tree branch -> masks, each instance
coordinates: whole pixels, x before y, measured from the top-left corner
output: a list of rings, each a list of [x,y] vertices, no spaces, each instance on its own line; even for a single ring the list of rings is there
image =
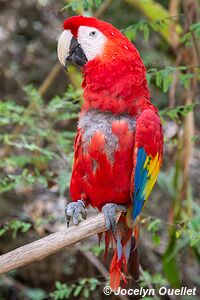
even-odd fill
[[[90,236],[106,231],[105,221],[103,213],[99,213],[99,214],[89,218],[81,223],[77,226],[73,226],[69,228],[63,230],[49,235],[36,241],[32,242],[0,256],[0,275],[38,260],[40,260],[52,254],[61,250],[65,247],[72,244],[76,243]],[[119,218],[122,212],[117,212],[117,221]]]

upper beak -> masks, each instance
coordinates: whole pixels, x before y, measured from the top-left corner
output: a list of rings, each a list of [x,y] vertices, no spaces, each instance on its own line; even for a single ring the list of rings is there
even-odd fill
[[[83,66],[88,61],[86,56],[82,48],[77,39],[73,36],[71,40],[69,51],[69,54],[67,58],[66,57],[65,66],[66,67],[68,61],[73,63],[77,65]]]

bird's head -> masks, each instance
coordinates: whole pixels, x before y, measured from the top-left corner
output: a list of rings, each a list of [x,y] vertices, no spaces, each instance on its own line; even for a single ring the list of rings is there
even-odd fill
[[[120,56],[128,59],[128,52],[132,51],[132,56],[135,51],[135,55],[139,55],[135,48],[121,32],[110,24],[106,22],[91,17],[77,16],[73,16],[65,21],[63,26],[64,30],[61,35],[58,42],[58,57],[61,64],[65,66],[68,62],[72,62],[77,65],[83,66],[89,61],[96,59],[103,61],[111,61],[116,59]]]
[[[126,111],[130,111],[135,114],[136,106],[144,99],[149,98],[149,93],[146,80],[146,71],[144,65],[136,48],[119,30],[108,23],[95,18],[80,16],[74,16],[64,21],[64,30],[59,39],[58,44],[58,58],[62,65],[66,68],[68,63],[70,62],[83,67],[84,77],[83,83],[85,104],[89,108],[95,108],[108,111],[115,113],[121,113]]]

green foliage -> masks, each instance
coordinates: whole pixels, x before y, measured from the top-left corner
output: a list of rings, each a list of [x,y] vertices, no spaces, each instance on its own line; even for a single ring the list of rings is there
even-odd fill
[[[180,39],[180,40],[182,44],[186,44],[187,46],[191,46],[192,42],[191,40],[192,38],[192,32],[196,37],[198,40],[200,37],[200,22],[196,23],[193,23],[191,26],[190,24],[189,31],[185,33],[184,33]]]
[[[152,68],[147,71],[147,80],[149,84],[153,81],[157,87],[158,87],[165,93],[167,93],[172,83],[173,79],[173,75],[175,71],[178,71],[179,84],[183,86],[185,89],[189,89],[190,79],[197,75],[195,74],[197,73],[185,72],[190,68],[185,66],[176,67],[172,67],[170,66],[163,69],[159,70],[155,68]]]
[[[146,42],[149,40],[149,28],[150,30],[149,22],[144,20],[143,20],[135,24],[130,26],[123,30],[122,31],[127,37],[129,40],[134,41],[136,38],[137,34],[141,31],[143,32],[143,37]]]
[[[44,103],[43,100],[40,95],[38,90],[31,84],[29,85],[24,87],[23,89],[26,94],[26,98],[27,102],[37,105],[42,105]]]
[[[157,288],[164,286],[165,286],[169,283],[168,282],[161,274],[153,274],[153,275],[148,272],[143,270],[141,274],[140,281],[140,286],[144,287],[148,287],[153,285]]]
[[[28,288],[26,292],[26,297],[27,295],[28,299],[33,300],[42,300],[47,299],[47,294],[44,290],[40,289],[38,289]]]
[[[171,254],[176,246],[176,238],[175,231],[172,231],[172,234],[171,234],[169,243],[165,252],[162,258],[163,264],[163,269],[166,277],[169,281],[170,283],[173,287],[179,287],[181,286],[180,271],[176,258],[177,257],[170,257]]]
[[[10,151],[6,152],[0,162],[0,193],[21,189],[42,187],[47,189],[53,185],[57,186],[60,195],[64,195],[69,186],[69,182],[71,171],[71,165],[73,157],[73,141],[76,134],[75,129],[83,90],[68,86],[67,91],[61,96],[56,96],[47,102],[43,100],[38,91],[32,84],[23,88],[25,97],[16,102],[9,99],[0,102],[0,141],[3,148],[9,147]],[[151,274],[146,271],[142,271],[140,286],[146,287],[153,286],[157,287],[168,285],[181,286],[181,276],[179,260],[180,252],[187,248],[191,250],[200,262],[200,214],[199,207],[193,203],[193,218],[187,216],[182,210],[179,216],[173,223],[153,217],[148,217],[149,222],[147,228],[154,244],[159,247],[161,240],[161,232],[170,228],[169,239],[162,258],[164,274]],[[178,87],[184,92],[191,88],[191,79],[195,77],[200,78],[199,71],[199,66],[186,66],[174,67],[172,53],[165,43],[160,42],[159,46],[173,66],[168,66],[162,69],[156,66],[147,70],[147,81],[162,96],[168,93],[174,78],[174,72],[178,77]],[[73,284],[56,282],[56,290],[49,294],[52,299],[90,298],[93,291],[101,284],[99,280],[92,278],[84,278]],[[121,31],[133,42],[141,33],[145,42],[150,44],[155,42],[149,40],[153,31],[168,33],[169,25],[177,20],[178,16],[165,18],[159,14],[155,14],[164,18],[151,21],[142,20]],[[178,203],[180,199],[178,198],[181,180],[181,174],[177,174],[177,167],[171,167],[170,172],[162,171],[159,175],[158,184],[163,194]],[[5,223],[0,229],[0,236],[11,232],[14,239],[19,232],[24,233],[32,229],[55,221],[52,215],[45,217],[41,216],[33,224],[15,219]],[[159,112],[163,120],[171,120],[181,127],[183,118],[196,108],[196,104],[180,105],[173,108],[165,108]],[[62,9],[71,9],[77,13],[90,14],[104,2],[101,0],[74,0],[65,2],[69,3]],[[192,44],[192,33],[199,41],[200,33],[200,23],[191,24],[188,32],[182,35],[180,40],[183,46]],[[26,297],[30,299],[44,299],[49,297],[41,289],[26,288]],[[104,245],[95,245],[86,247],[83,251],[91,251],[95,256],[100,257],[104,250]],[[63,267],[64,275],[71,275],[74,269],[68,264]],[[19,133],[12,130],[18,126],[23,129]],[[38,0],[39,3],[49,3],[52,1]],[[131,20],[135,18],[131,14]],[[151,50],[156,53],[157,49]],[[111,4],[115,6],[115,1]]]
[[[152,232],[152,240],[156,246],[159,246],[160,244],[160,238],[158,234],[158,230],[159,230],[161,224],[161,220],[157,219],[153,220],[153,221],[149,223],[148,227],[148,231]]]
[[[77,115],[77,109],[81,108],[80,107],[80,103],[79,102],[82,94],[82,90],[80,89],[74,89],[73,86],[69,85],[66,92],[60,97],[61,96],[56,96],[52,98],[47,107],[47,111],[50,115],[51,116],[57,116],[57,112],[62,113],[66,110],[69,115],[67,115],[69,118],[70,113],[76,114],[75,118]]]
[[[75,90],[71,85],[62,96],[55,96],[46,105],[36,89],[31,84],[23,89],[26,95],[26,100],[29,104],[27,108],[23,105],[19,105],[11,101],[0,101],[0,124],[1,128],[0,139],[4,146],[12,148],[11,155],[5,157],[0,163],[1,176],[0,185],[0,193],[2,193],[16,188],[37,185],[47,187],[50,181],[58,185],[61,193],[63,195],[69,183],[69,176],[64,177],[64,174],[69,174],[71,166],[73,147],[73,142],[76,132],[65,129],[68,122],[77,118],[80,107],[80,99],[82,92],[81,90]],[[66,169],[61,171],[57,176],[49,169],[49,165],[54,161],[65,161]],[[9,133],[6,126],[24,126],[24,129],[18,134]]]
[[[127,37],[132,41],[134,41],[139,33],[143,31],[143,37],[145,42],[148,42],[150,34],[151,31],[158,32],[162,34],[164,38],[168,41],[170,28],[171,25],[174,25],[174,28],[178,34],[182,32],[182,30],[181,26],[177,23],[178,21],[178,16],[169,16],[169,14],[164,10],[163,10],[160,5],[161,11],[160,9],[161,16],[160,14],[161,19],[157,19],[157,15],[155,18],[153,10],[152,12],[152,16],[149,18],[152,20],[142,20],[132,25],[127,28],[122,30]],[[145,15],[148,15],[147,11],[146,11]],[[156,7],[159,9],[159,6]]]
[[[88,10],[92,8],[97,8],[101,5],[102,1],[103,0],[80,0],[82,1],[78,0],[79,1],[75,0],[72,0],[71,2],[63,7],[62,10],[72,9],[74,11],[81,11]]]
[[[191,220],[187,220],[183,223],[181,227],[178,227],[176,231],[176,235],[177,243],[173,250],[168,257],[169,261],[175,257],[179,252],[180,251],[187,246],[191,246],[190,247],[195,249],[197,254],[200,255],[200,234],[199,236],[200,228],[200,210],[198,206],[193,203],[194,215]]]
[[[175,108],[166,108],[160,111],[159,113],[161,117],[168,117],[172,120],[176,122],[180,122],[180,121],[182,117],[186,117],[188,114],[189,113],[193,111],[195,106],[198,104],[196,103],[192,103],[192,104],[176,106]]]
[[[0,237],[6,233],[6,232],[11,231],[12,231],[12,237],[15,238],[16,238],[18,231],[22,232],[23,233],[27,233],[25,232],[29,231],[32,226],[32,224],[27,222],[23,222],[19,220],[14,220],[14,219],[10,221],[5,223],[0,229]]]
[[[147,271],[142,270],[141,273],[140,277],[140,281],[139,283],[141,287],[146,288],[151,288],[157,290],[161,287],[163,286],[167,286],[168,285],[168,281],[165,279],[163,275],[159,273],[160,274],[152,274]],[[143,299],[149,300],[154,299],[159,300],[160,298],[159,296],[155,294],[153,297],[144,297]]]
[[[138,33],[139,35],[141,31],[143,33],[143,37],[145,42],[148,42],[150,34],[150,30],[152,30],[156,32],[162,27],[168,26],[167,25],[170,20],[170,18],[166,18],[164,19],[158,19],[153,21],[143,20],[140,21],[122,30],[122,32],[126,35],[129,40],[134,41],[136,38]]]
[[[200,209],[198,205],[192,202],[193,212],[193,217],[189,219],[183,212],[182,214],[182,218],[175,222],[174,224],[163,220],[151,217],[148,217],[149,222],[147,227],[148,231],[152,233],[152,240],[156,246],[160,246],[160,238],[158,234],[159,231],[166,230],[168,226],[170,229],[170,237],[169,242],[165,251],[162,257],[163,269],[165,276],[160,278],[164,280],[157,281],[162,283],[159,285],[166,285],[167,280],[172,286],[177,287],[181,286],[181,279],[180,268],[178,259],[180,251],[186,249],[186,247],[192,249],[198,261],[200,261],[200,238],[199,234],[200,230]],[[145,286],[145,284],[156,284],[155,278],[151,277],[151,275],[145,276],[142,272],[142,285]]]
[[[152,68],[147,71],[147,80],[149,84],[153,81],[157,87],[159,87],[165,93],[167,93],[172,83],[173,79],[173,75],[175,71],[178,71],[179,84],[183,86],[187,90],[189,87],[190,79],[196,76],[196,72],[194,73],[188,72],[187,70],[191,66],[182,66],[178,67],[168,66],[161,70],[156,68]],[[133,25],[132,25],[121,31],[127,36],[129,40],[134,41],[139,33],[143,33],[144,42],[148,42],[151,30],[158,31],[161,27],[165,27],[169,25],[169,22],[175,22],[174,17],[167,17],[167,18],[150,21],[146,20],[142,20]],[[185,34],[181,40],[183,44],[186,41],[191,39],[191,32],[195,32],[198,38],[200,35],[200,23],[195,23],[190,26],[190,32]],[[199,68],[198,66],[195,67]]]
[[[78,281],[79,282],[70,285],[64,284],[61,283],[57,281],[55,284],[56,288],[56,290],[51,293],[50,292],[50,297],[54,299],[54,300],[69,299],[72,297],[78,298],[81,294],[83,297],[84,298],[89,298],[91,293],[92,292],[93,292],[100,283],[98,279],[92,278],[85,278]]]
[[[50,293],[50,297],[56,300],[63,299],[69,299],[70,296],[72,292],[73,288],[72,286],[68,286],[67,284],[61,284],[60,282],[56,281],[55,286],[56,286],[56,290],[54,292]]]
[[[171,234],[170,241],[167,248],[165,253],[163,256],[163,267],[165,274],[172,286],[180,286],[180,279],[179,268],[178,263],[176,259],[180,251],[186,247],[191,247],[194,251],[194,252],[199,260],[200,254],[200,239],[199,235],[200,227],[200,210],[198,206],[193,203],[194,215],[192,219],[180,221],[179,225],[178,223],[174,225],[175,230],[171,227]]]
[[[24,113],[25,109],[24,107],[20,106],[13,102],[9,100],[5,102],[1,101],[0,102],[0,126],[3,126],[11,124],[18,124],[23,125],[27,121],[26,119],[22,119],[22,114]],[[1,136],[2,138],[2,133]]]

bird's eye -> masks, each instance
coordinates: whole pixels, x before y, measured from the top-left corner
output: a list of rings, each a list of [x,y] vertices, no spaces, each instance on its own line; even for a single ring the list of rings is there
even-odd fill
[[[98,34],[97,33],[96,31],[91,31],[89,34],[89,36],[94,37]]]

